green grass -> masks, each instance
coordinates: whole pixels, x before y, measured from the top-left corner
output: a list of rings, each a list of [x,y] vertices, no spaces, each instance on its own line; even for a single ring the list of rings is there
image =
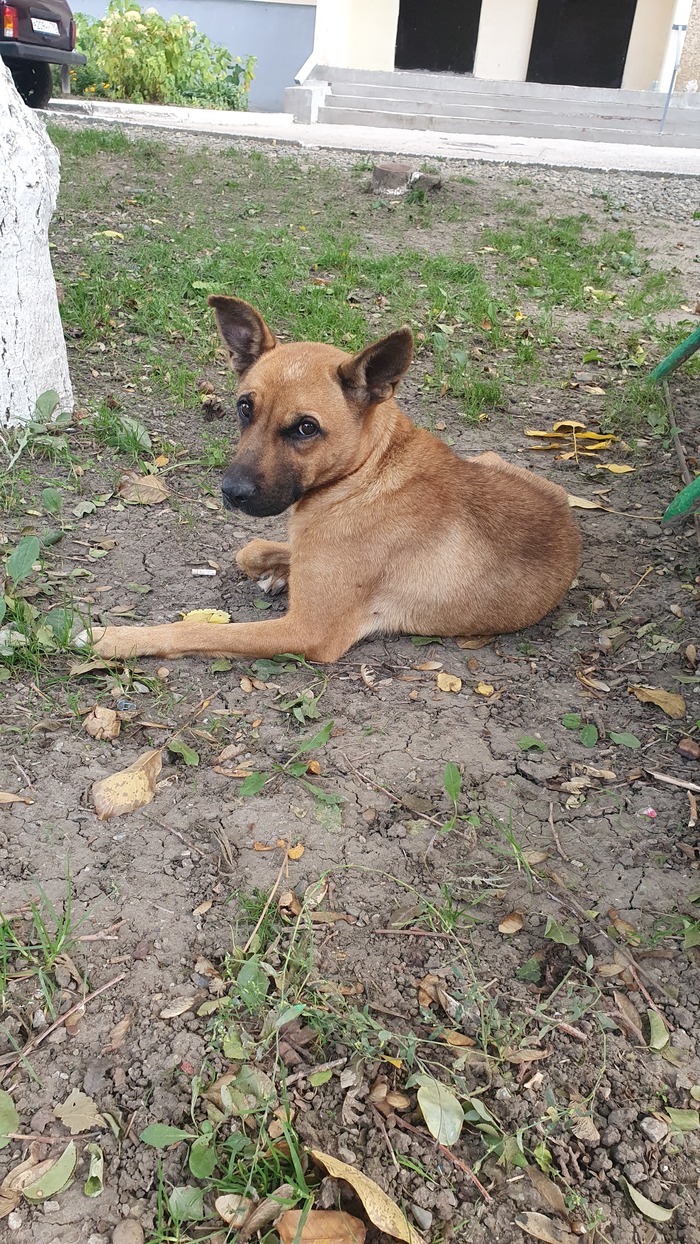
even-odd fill
[[[76,944],[80,925],[86,917],[77,920],[73,913],[71,880],[68,876],[66,896],[60,908],[55,906],[41,889],[38,898],[30,901],[25,915],[4,915],[0,911],[0,1022],[11,1006],[15,1010],[17,989],[21,987],[27,1006],[31,1005],[33,991],[38,988],[50,1017],[55,1018],[53,1002],[57,987],[54,972],[61,956],[70,954]],[[31,992],[27,992],[27,984],[31,985]]]

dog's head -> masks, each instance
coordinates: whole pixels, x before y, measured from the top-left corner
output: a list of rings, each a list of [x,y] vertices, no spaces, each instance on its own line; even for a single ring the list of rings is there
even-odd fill
[[[406,326],[352,356],[325,343],[280,344],[257,311],[243,300],[213,295],[208,301],[214,309],[217,326],[239,380],[237,407],[241,428],[239,447],[222,480],[225,507],[261,517],[279,514],[311,492],[348,475],[360,466],[370,449],[369,417],[379,404],[391,398],[400,379],[411,363],[413,334]]]

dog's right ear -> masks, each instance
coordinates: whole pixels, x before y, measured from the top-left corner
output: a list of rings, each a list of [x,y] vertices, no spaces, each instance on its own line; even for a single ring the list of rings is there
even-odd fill
[[[279,343],[258,312],[248,302],[232,297],[212,295],[208,299],[208,303],[214,310],[216,325],[222,340],[229,354],[233,368],[240,376],[249,369],[260,357],[263,353],[272,349]]]

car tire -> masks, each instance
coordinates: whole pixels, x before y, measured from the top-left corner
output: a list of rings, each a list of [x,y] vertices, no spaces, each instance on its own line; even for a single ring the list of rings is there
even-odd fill
[[[43,62],[37,62],[27,61],[11,64],[11,70],[16,88],[26,104],[31,108],[36,109],[46,108],[52,95],[52,76],[50,64]]]

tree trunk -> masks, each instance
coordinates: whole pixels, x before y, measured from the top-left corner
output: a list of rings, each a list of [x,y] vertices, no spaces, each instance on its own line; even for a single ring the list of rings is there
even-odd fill
[[[47,135],[42,119],[25,106],[15,88],[9,70],[0,59],[0,427],[24,424],[34,415],[37,397],[51,389],[59,395],[61,410],[72,410],[73,400],[66,350],[48,244],[48,230],[56,202],[59,184],[59,155]]]

